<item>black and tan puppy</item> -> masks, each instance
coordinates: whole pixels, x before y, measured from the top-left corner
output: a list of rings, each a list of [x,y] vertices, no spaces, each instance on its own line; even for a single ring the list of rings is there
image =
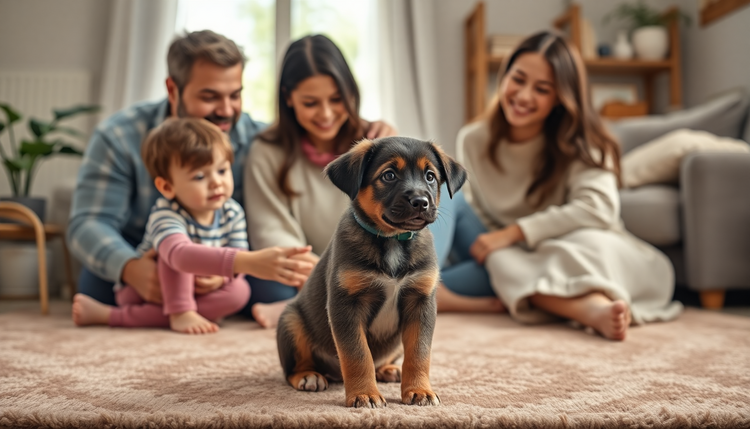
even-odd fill
[[[329,165],[325,172],[334,184],[352,198],[351,206],[342,217],[335,233],[303,289],[282,313],[277,332],[280,360],[288,382],[297,390],[320,391],[327,389],[328,380],[344,382],[347,406],[380,408],[387,404],[378,389],[376,381],[401,382],[402,403],[437,406],[441,401],[431,388],[429,377],[431,344],[436,315],[435,291],[439,281],[439,268],[430,231],[425,227],[437,219],[441,184],[446,182],[450,197],[462,186],[466,178],[466,170],[430,142],[392,136],[374,141],[364,140]],[[403,369],[393,364],[403,355]]]

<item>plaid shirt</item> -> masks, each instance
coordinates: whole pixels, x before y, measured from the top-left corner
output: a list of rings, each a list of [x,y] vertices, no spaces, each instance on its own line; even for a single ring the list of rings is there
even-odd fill
[[[160,195],[143,163],[141,156],[141,144],[150,130],[158,125],[167,117],[169,105],[167,99],[160,102],[141,103],[116,113],[97,127],[88,145],[78,176],[67,234],[67,240],[70,251],[93,273],[106,280],[117,282],[127,261],[138,256],[135,248],[142,240],[150,210]],[[235,159],[231,169],[235,178],[234,199],[243,205],[243,167],[251,143],[264,125],[251,119],[245,112],[230,133]]]

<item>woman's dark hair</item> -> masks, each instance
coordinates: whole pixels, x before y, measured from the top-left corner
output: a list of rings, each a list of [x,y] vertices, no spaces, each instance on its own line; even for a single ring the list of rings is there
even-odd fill
[[[505,61],[501,68],[498,79],[500,88],[515,61],[521,56],[527,53],[538,53],[546,59],[553,72],[559,103],[550,113],[544,124],[545,146],[543,158],[535,177],[526,194],[527,201],[535,194],[533,205],[541,204],[552,192],[562,178],[571,162],[578,159],[590,166],[612,170],[620,184],[620,147],[603,125],[599,116],[592,108],[588,91],[588,83],[585,67],[577,50],[557,34],[545,31],[533,35],[524,40]],[[488,155],[495,166],[500,168],[497,150],[503,139],[508,137],[510,128],[501,105],[501,94],[499,89],[484,119],[488,121],[490,129],[490,143],[488,149]]]
[[[360,96],[358,87],[347,63],[338,47],[328,37],[321,35],[310,35],[295,41],[287,49],[282,63],[277,98],[278,107],[276,120],[267,130],[258,135],[262,141],[279,146],[288,154],[276,177],[280,188],[289,198],[297,194],[290,186],[288,178],[290,169],[300,156],[301,152],[299,145],[300,139],[305,133],[304,128],[298,123],[293,108],[287,105],[286,101],[294,89],[305,79],[318,75],[330,76],[334,80],[348,115],[348,121],[342,126],[337,135],[334,150],[339,154],[346,152],[354,142],[364,137],[366,122],[359,118]]]

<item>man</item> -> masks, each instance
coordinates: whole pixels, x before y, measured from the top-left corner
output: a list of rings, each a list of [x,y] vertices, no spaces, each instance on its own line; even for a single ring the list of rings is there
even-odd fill
[[[243,54],[234,42],[209,30],[186,34],[172,42],[167,57],[169,76],[166,81],[168,99],[154,103],[142,103],[116,113],[97,127],[87,148],[75,190],[67,236],[69,249],[84,265],[79,280],[78,291],[106,304],[115,305],[113,287],[117,281],[133,286],[146,301],[161,303],[161,293],[157,274],[154,250],[140,256],[134,249],[142,239],[149,213],[158,193],[141,159],[141,144],[149,132],[168,117],[196,117],[208,119],[229,135],[236,157],[231,171],[236,178],[241,178],[250,143],[265,125],[252,119],[241,111],[242,74],[246,60]],[[289,297],[285,291],[277,298],[273,290],[287,286],[251,278],[253,293],[248,307],[259,300],[266,302]],[[213,278],[197,278],[196,293],[205,293],[220,286]],[[374,125],[369,138],[394,132],[387,124],[380,122]],[[234,199],[243,204],[242,180],[235,180]]]

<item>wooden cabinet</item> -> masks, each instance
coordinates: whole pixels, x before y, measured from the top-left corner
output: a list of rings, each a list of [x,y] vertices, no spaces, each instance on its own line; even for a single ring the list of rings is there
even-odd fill
[[[658,61],[634,59],[630,60],[621,60],[609,57],[588,59],[583,60],[589,75],[633,75],[641,77],[644,83],[644,97],[646,104],[646,111],[651,112],[653,107],[655,77],[663,72],[669,75],[669,107],[675,109],[682,107],[679,24],[677,19],[669,21],[668,30],[670,42],[668,58]],[[465,121],[470,121],[479,116],[485,109],[487,102],[488,75],[500,68],[503,58],[489,55],[485,30],[485,7],[483,2],[478,2],[471,14],[466,18],[464,26],[465,44]],[[553,22],[552,26],[567,33],[570,42],[581,51],[581,7],[573,3],[567,11]],[[609,109],[611,117],[619,117],[624,109]],[[676,8],[671,8],[664,13],[673,13]]]

